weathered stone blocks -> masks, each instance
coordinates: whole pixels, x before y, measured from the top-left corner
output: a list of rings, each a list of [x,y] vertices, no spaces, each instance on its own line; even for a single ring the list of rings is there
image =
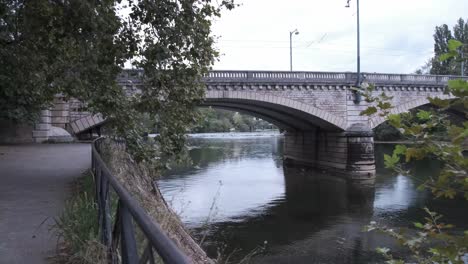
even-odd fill
[[[298,132],[286,132],[284,143],[284,156],[286,160],[301,163],[329,171],[334,174],[343,176],[347,179],[356,182],[369,183],[373,183],[375,178],[375,169],[373,136],[371,131],[328,132],[318,129],[314,131]]]

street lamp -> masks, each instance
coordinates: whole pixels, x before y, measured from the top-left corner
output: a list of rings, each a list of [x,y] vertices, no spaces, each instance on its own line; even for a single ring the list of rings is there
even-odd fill
[[[294,30],[289,32],[290,36],[290,71],[292,71],[292,38],[293,34],[296,35],[300,34],[298,33],[300,32],[296,29]]]
[[[464,46],[463,44],[460,48],[461,58],[461,77],[464,77],[465,73],[464,72],[464,66],[465,68],[464,61]]]
[[[361,82],[360,63],[360,21],[359,4],[359,0],[356,0],[357,4],[357,52],[357,74],[356,87],[359,89],[361,86]],[[357,92],[355,92],[355,103],[359,103],[361,101],[360,94]],[[349,8],[350,6],[350,1],[352,0],[347,0],[347,5],[344,7]]]

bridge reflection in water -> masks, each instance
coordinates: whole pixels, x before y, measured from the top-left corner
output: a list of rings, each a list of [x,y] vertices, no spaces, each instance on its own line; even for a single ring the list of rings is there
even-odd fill
[[[206,248],[210,254],[215,255],[220,245],[226,243],[225,253],[234,252],[237,248],[252,249],[263,245],[267,240],[267,255],[257,258],[254,263],[310,263],[314,260],[332,263],[351,263],[360,258],[363,245],[362,236],[362,227],[369,222],[373,214],[374,190],[372,186],[352,185],[342,178],[323,175],[319,172],[297,167],[284,167],[285,189],[285,196],[264,205],[261,213],[243,217],[240,221],[230,221],[215,223],[209,227],[208,243]],[[204,234],[203,228],[196,228],[194,233]],[[242,251],[235,257],[240,258],[248,252]],[[338,255],[336,250],[340,251]]]
[[[368,235],[361,232],[363,226],[369,222],[374,213],[374,186],[355,184],[345,177],[339,177],[301,166],[283,166],[282,156],[283,150],[282,138],[245,139],[197,139],[192,141],[191,155],[194,161],[195,168],[174,170],[158,184],[167,200],[182,214],[182,218],[199,240],[206,235],[204,247],[212,257],[216,257],[218,250],[225,246],[224,256],[238,250],[232,257],[239,260],[253,249],[267,242],[267,254],[255,259],[256,263],[310,263],[314,258],[329,263],[349,263],[368,255],[374,256],[374,246],[368,246]],[[215,199],[215,210],[209,212],[213,199]]]
[[[176,211],[181,212],[182,219],[197,238],[206,237],[204,245],[212,257],[216,257],[219,249],[225,248],[222,255],[226,256],[235,251],[230,260],[238,260],[268,240],[266,253],[255,257],[252,263],[377,263],[383,260],[374,252],[377,246],[395,247],[391,239],[379,234],[361,232],[363,226],[372,220],[398,227],[412,227],[412,222],[421,220],[425,215],[421,208],[426,206],[447,216],[454,216],[446,221],[454,224],[462,231],[468,228],[465,215],[466,201],[454,201],[432,200],[430,194],[415,190],[420,182],[411,177],[396,176],[383,169],[381,156],[391,150],[391,146],[378,145],[376,152],[377,178],[374,186],[356,185],[346,177],[340,177],[299,166],[286,166],[283,161],[283,138],[232,138],[192,139],[190,153],[194,164],[189,168],[175,169],[158,182],[163,195]],[[418,178],[429,177],[439,165],[433,162],[417,164]],[[216,205],[210,210],[214,200]]]

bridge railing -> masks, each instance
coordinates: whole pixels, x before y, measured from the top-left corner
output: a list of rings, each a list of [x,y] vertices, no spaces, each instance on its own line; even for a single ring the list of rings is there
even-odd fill
[[[357,78],[357,74],[352,72],[296,72],[274,71],[211,71],[205,78],[209,81],[213,81],[234,80],[241,81],[244,79],[246,81],[263,80],[281,81],[294,80],[309,81],[313,82],[327,80],[325,81],[350,82],[350,83],[355,82]],[[440,75],[428,75],[406,74],[394,74],[372,73],[362,73],[362,79],[371,82],[400,83],[424,83],[445,84],[448,80],[462,78],[468,81],[468,77]]]
[[[426,83],[445,84],[449,80],[459,78],[467,79],[468,78],[458,76],[436,75],[428,75],[406,74],[391,74],[369,73],[364,73],[365,80],[372,82],[390,82],[413,83]]]
[[[153,251],[154,249],[162,260],[166,263],[186,264],[191,263],[187,256],[178,248],[170,238],[168,238],[161,228],[146,212],[132,196],[119,182],[111,173],[101,156],[101,150],[103,137],[94,141],[92,145],[92,168],[94,173],[95,181],[96,202],[98,206],[99,226],[101,241],[106,247],[108,251],[109,263],[119,263],[119,259],[124,263],[132,264],[143,263],[159,263],[155,258]],[[138,253],[137,241],[135,236],[134,223],[139,226],[147,242],[142,253],[140,257]],[[115,192],[118,202],[116,215],[112,218],[111,209],[111,190]]]
[[[239,82],[265,81],[278,82],[299,81],[300,82],[341,82],[354,83],[357,78],[357,74],[353,72],[303,72],[273,71],[246,71],[224,70],[215,70],[208,73],[204,78],[206,82],[228,82],[232,81]],[[373,83],[397,83],[411,84],[415,83],[441,85],[446,84],[448,80],[460,78],[468,80],[468,77],[440,75],[397,74],[373,73],[362,73],[363,80]],[[124,70],[118,77],[119,80],[131,81],[133,83],[140,83],[143,76],[142,70]]]
[[[280,80],[284,81],[291,80],[346,80],[347,76],[347,73],[337,72],[296,72],[274,71],[210,71],[205,78],[207,80],[231,80],[229,79],[240,80],[244,79],[247,80]]]

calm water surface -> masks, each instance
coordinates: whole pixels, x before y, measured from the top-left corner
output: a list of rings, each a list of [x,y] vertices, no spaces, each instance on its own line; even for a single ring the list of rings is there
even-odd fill
[[[444,220],[456,225],[460,230],[468,229],[467,212],[468,204],[462,200],[441,201],[432,199],[429,193],[415,190],[422,180],[437,171],[438,164],[431,162],[422,162],[415,165],[418,175],[407,177],[395,175],[383,168],[382,154],[391,151],[392,145],[376,145],[377,171],[376,183],[374,187],[353,186],[340,178],[314,171],[304,167],[285,165],[282,159],[282,137],[253,137],[248,134],[210,135],[191,139],[191,154],[193,165],[174,169],[158,182],[164,196],[197,238],[204,241],[203,246],[212,257],[231,255],[231,260],[239,260],[253,251],[258,252],[250,263],[375,263],[383,261],[374,251],[377,246],[396,247],[391,239],[379,234],[362,232],[362,227],[373,220],[393,226],[412,228],[413,221],[421,221],[424,214],[421,208],[425,206],[451,217]],[[406,254],[401,249],[399,254]]]

